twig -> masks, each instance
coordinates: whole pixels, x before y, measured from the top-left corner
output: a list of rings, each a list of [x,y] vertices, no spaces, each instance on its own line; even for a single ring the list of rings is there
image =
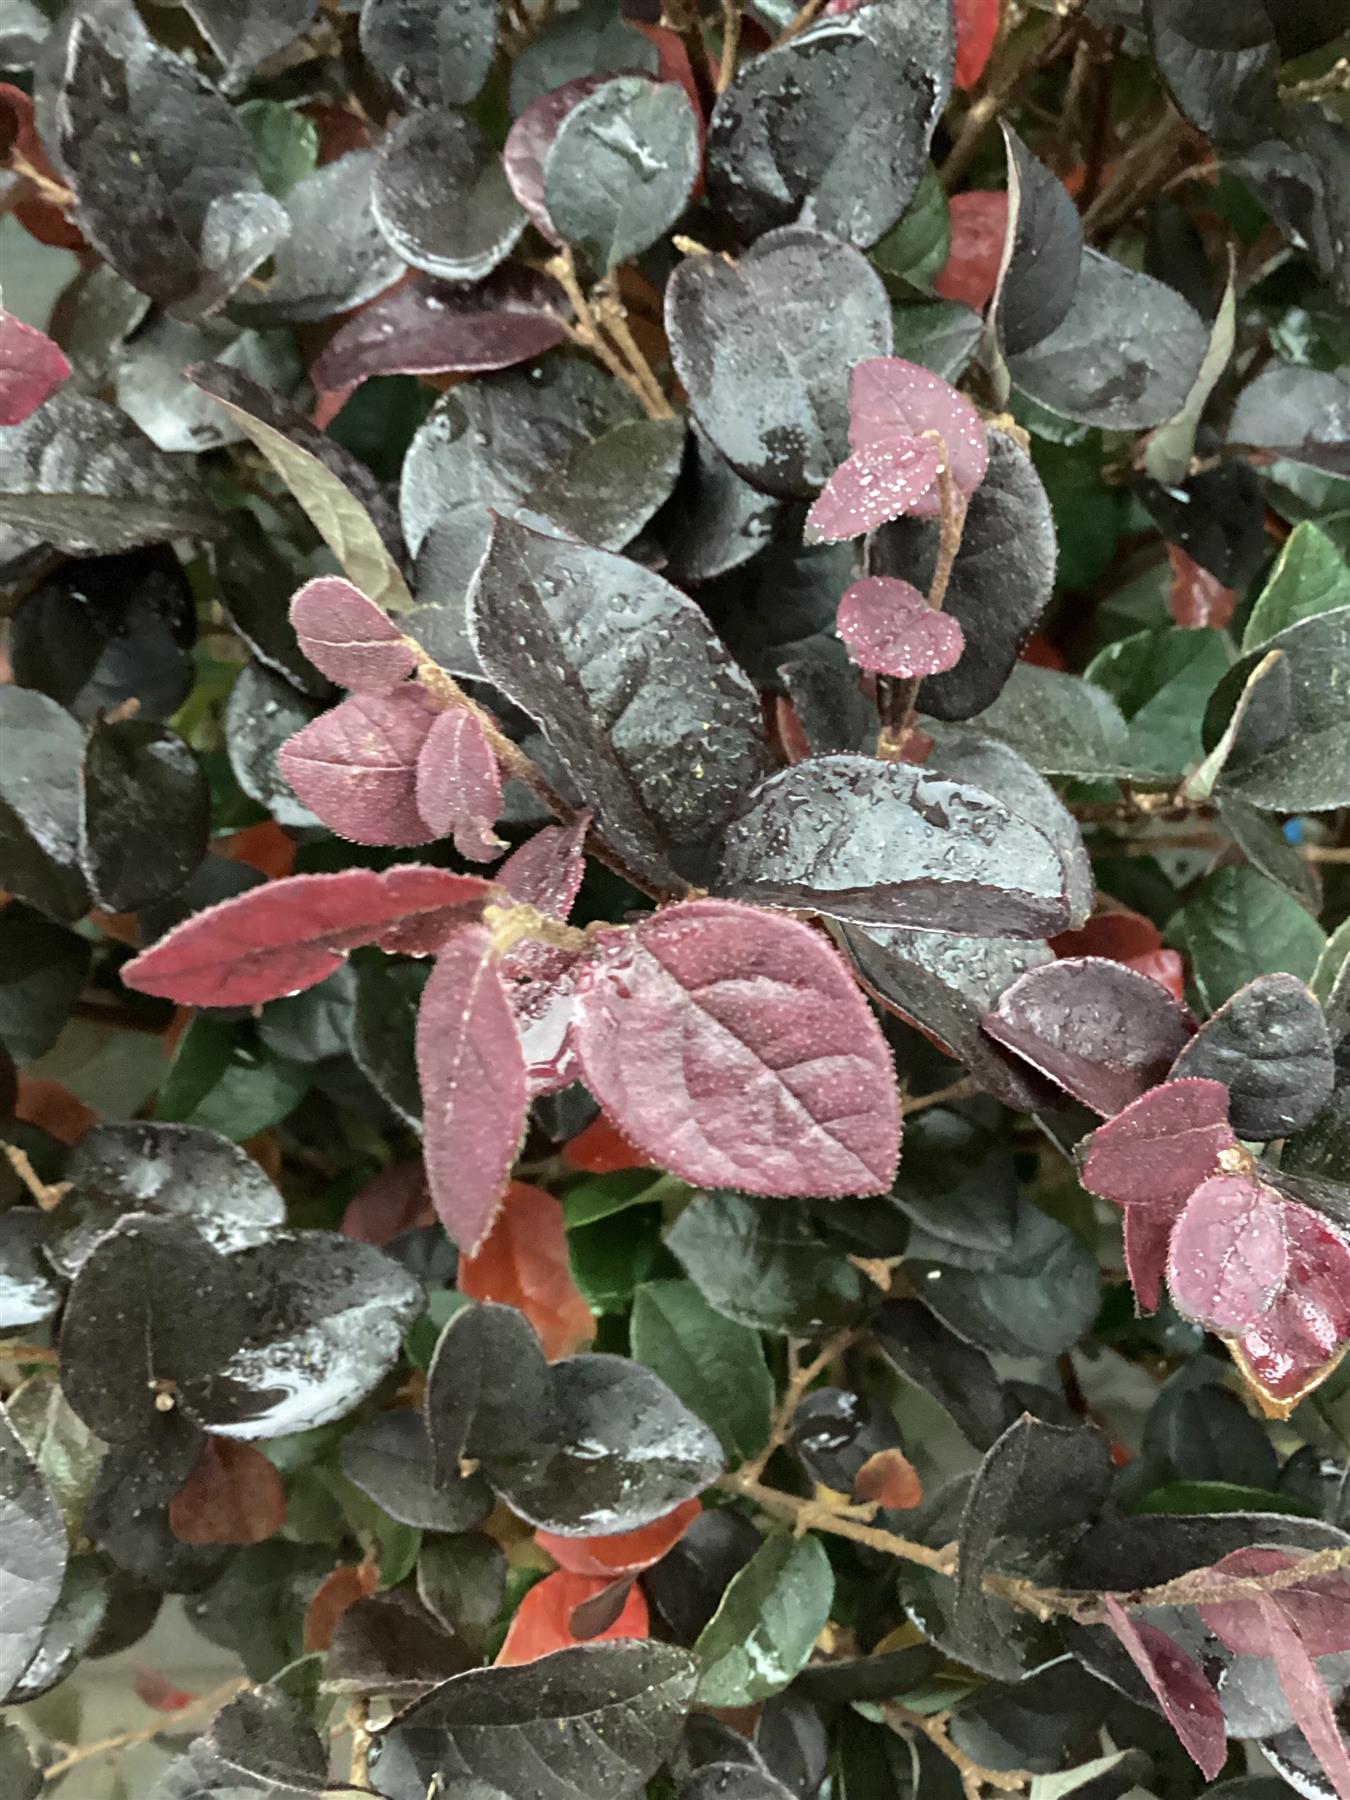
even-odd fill
[[[799,1536],[811,1528],[828,1532],[897,1558],[950,1576],[955,1571],[955,1546],[933,1548],[866,1523],[858,1514],[873,1515],[876,1507],[836,1509],[818,1500],[794,1496],[746,1477],[742,1470],[724,1476],[718,1484],[726,1491],[753,1501],[764,1511],[791,1523]]]
[[[936,438],[941,460],[937,476],[941,510],[939,546],[928,594],[929,606],[938,612],[942,609],[962,539],[967,507],[965,496],[955,487],[946,442],[935,432],[923,432],[922,436]],[[900,682],[893,680],[878,684],[877,697],[882,720],[875,754],[884,761],[902,759],[905,746],[915,722],[922,675]]]
[[[19,1179],[40,1208],[45,1211],[51,1211],[69,1190],[71,1183],[46,1184],[35,1171],[29,1155],[18,1145],[7,1142],[2,1147],[6,1158]]]
[[[1338,59],[1329,70],[1322,75],[1299,82],[1280,86],[1279,96],[1283,103],[1313,101],[1350,92],[1350,57],[1343,57]]]
[[[1155,185],[1166,177],[1183,143],[1183,135],[1190,129],[1169,102],[1163,114],[1121,159],[1112,178],[1087,208],[1083,216],[1083,231],[1086,238],[1104,238],[1125,222],[1149,197]]]
[[[180,1730],[191,1719],[213,1713],[235,1696],[250,1685],[246,1676],[231,1680],[169,1716],[160,1718],[149,1725],[121,1733],[78,1747],[43,1770],[44,1781],[51,1782],[63,1775],[70,1769],[94,1757],[114,1753]]]
[[[823,10],[826,0],[806,0],[790,22],[773,42],[770,48],[776,48],[789,42],[811,25]]]
[[[629,326],[626,310],[611,277],[606,277],[596,288],[593,299],[595,313],[622,353],[644,393],[644,406],[652,419],[672,419],[675,415],[646,357],[637,343]]]
[[[719,94],[725,91],[735,76],[742,24],[742,0],[722,0],[723,23],[723,42],[715,85]]]
[[[351,1731],[352,1741],[350,1760],[350,1779],[352,1784],[364,1788],[369,1787],[369,1758],[373,1740],[367,1724],[368,1714],[367,1702],[356,1699],[348,1710],[347,1722]]]
[[[619,356],[603,331],[577,277],[571,250],[565,248],[547,261],[543,268],[563,289],[574,310],[576,321],[572,334],[577,342],[590,349],[615,378],[633,394],[648,417],[670,417],[670,412],[653,411],[651,400],[641,381]]]
[[[755,1484],[774,1453],[787,1441],[796,1412],[811,1385],[840,1353],[856,1340],[856,1331],[850,1326],[833,1335],[807,1365],[798,1364],[796,1343],[789,1341],[788,1349],[790,1374],[783,1398],[772,1423],[767,1441],[759,1453],[739,1470],[740,1480]]]
[[[890,1728],[899,1732],[917,1731],[929,1740],[958,1771],[967,1796],[976,1796],[983,1785],[1001,1792],[1021,1792],[1032,1779],[1030,1772],[1021,1770],[993,1770],[977,1763],[951,1741],[948,1731],[950,1712],[942,1712],[927,1716],[914,1711],[897,1701],[886,1701],[882,1706],[883,1717]]]
[[[906,1118],[931,1107],[970,1097],[981,1091],[978,1083],[969,1077],[963,1077],[945,1087],[917,1097],[905,1097],[902,1102],[902,1115]]]
[[[22,151],[15,147],[10,150],[7,161],[10,169],[16,174],[31,182],[42,199],[62,210],[69,209],[75,202],[76,197],[73,191],[46,174],[32,163]]]
[[[701,109],[705,118],[710,114],[716,102],[717,94],[710,69],[706,45],[703,36],[698,0],[665,0],[662,12],[662,23],[677,31],[684,47]]]
[[[31,1363],[49,1365],[56,1365],[59,1361],[59,1353],[53,1348],[0,1340],[0,1358],[18,1363]]]
[[[1073,28],[1073,20],[1087,0],[1075,0],[1066,11],[1050,15],[1042,31],[1018,60],[1003,65],[968,109],[960,129],[939,173],[943,189],[950,194],[964,176],[975,156],[984,132],[1026,75],[1054,60],[1060,52]]]
[[[1088,208],[1095,200],[1101,188],[1110,126],[1110,108],[1123,32],[1119,27],[1108,34],[1105,49],[1096,63],[1091,104],[1091,123],[1085,150],[1085,165],[1083,182],[1078,196],[1080,208]]]

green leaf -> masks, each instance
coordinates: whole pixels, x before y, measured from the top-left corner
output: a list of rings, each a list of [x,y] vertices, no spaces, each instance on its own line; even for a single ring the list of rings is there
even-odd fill
[[[568,1231],[568,1247],[573,1275],[586,1302],[596,1313],[626,1312],[638,1284],[650,1273],[660,1247],[661,1215],[660,1208],[644,1207]]]
[[[871,260],[883,275],[895,277],[923,290],[931,290],[933,281],[946,262],[950,248],[950,231],[947,199],[932,164],[928,163],[915,194],[898,223],[875,244],[870,252]]]
[[[282,198],[300,180],[317,166],[320,136],[314,121],[298,109],[275,101],[259,99],[246,102],[237,109],[237,115],[248,133],[260,177],[266,190],[276,198]]]
[[[10,1397],[4,1408],[12,1428],[45,1479],[61,1511],[72,1542],[76,1541],[87,1501],[106,1448],[69,1406],[58,1381],[37,1375],[24,1382]]]
[[[1327,941],[1319,925],[1284,889],[1249,867],[1217,869],[1201,882],[1170,926],[1170,937],[1188,954],[1196,987],[1206,1011],[1214,1011],[1242,986],[1260,974],[1284,971],[1309,980]]]
[[[1230,263],[1230,275],[1210,332],[1209,343],[1186,399],[1173,417],[1161,424],[1145,441],[1143,466],[1153,479],[1165,485],[1179,484],[1186,476],[1194,451],[1197,431],[1207,402],[1230,360],[1234,345],[1236,318],[1235,292]]]
[[[1106,486],[1101,479],[1102,450],[1100,433],[1092,430],[1087,445],[1056,443],[1040,437],[1033,439],[1032,459],[1052,505],[1058,542],[1057,583],[1071,589],[1092,587],[1112,560],[1118,535],[1125,527],[1129,506],[1124,490]]]
[[[805,1203],[753,1197],[723,1189],[697,1196],[668,1233],[667,1243],[712,1308],[723,1316],[759,1331],[797,1335],[824,1334],[851,1323],[861,1311],[867,1292],[862,1275],[819,1238]]]
[[[606,1175],[585,1179],[570,1186],[562,1198],[566,1226],[569,1232],[637,1206],[662,1203],[669,1199],[687,1198],[690,1192],[688,1186],[676,1177],[660,1175],[649,1168],[618,1170]]]
[[[307,1069],[272,1055],[260,1046],[251,1031],[198,1015],[184,1033],[157,1099],[156,1118],[212,1129],[240,1143],[287,1117],[311,1085]]]
[[[1230,667],[1232,656],[1224,633],[1214,630],[1186,630],[1170,627],[1134,634],[1111,644],[1090,663],[1085,677],[1112,697],[1129,723],[1128,741],[1131,758],[1140,766],[1179,774],[1198,762],[1205,752],[1200,729],[1207,701]]]
[[[1308,1501],[1291,1494],[1277,1493],[1222,1481],[1173,1481],[1151,1490],[1128,1510],[1142,1514],[1208,1514],[1222,1512],[1286,1513],[1310,1517],[1319,1517],[1318,1508]]]
[[[716,1312],[692,1282],[671,1280],[646,1283],[635,1294],[630,1329],[633,1356],[661,1377],[682,1402],[716,1433],[731,1464],[746,1460],[763,1447],[769,1432],[774,1399],[774,1385],[758,1333]]]
[[[1298,523],[1286,542],[1266,584],[1253,607],[1243,635],[1243,651],[1250,651],[1269,643],[1278,633],[1300,620],[1350,604],[1350,569],[1324,531],[1311,522]]]
[[[1204,719],[1205,744],[1218,744],[1244,686],[1262,661],[1278,652],[1278,659],[1252,690],[1223,771],[1222,785],[1259,807],[1281,811],[1319,811],[1350,803],[1350,605],[1304,617],[1277,634],[1268,644],[1244,657],[1216,688]]]
[[[782,1690],[807,1663],[816,1640],[829,1618],[835,1580],[826,1552],[816,1537],[771,1536],[728,1586],[717,1611],[696,1642],[695,1653],[701,1666],[697,1698],[708,1707],[729,1707],[752,1705]]]
[[[1042,774],[1094,777],[1148,775],[1155,769],[1151,759],[1142,766],[1133,757],[1128,726],[1115,700],[1093,681],[1018,661],[998,699],[978,717],[981,732],[1001,739],[1019,752]]]
[[[1249,862],[1261,873],[1282,886],[1315,915],[1320,909],[1321,891],[1310,864],[1284,834],[1279,823],[1238,796],[1221,791],[1215,798],[1219,817]],[[1104,880],[1102,884],[1115,894],[1119,891]]]

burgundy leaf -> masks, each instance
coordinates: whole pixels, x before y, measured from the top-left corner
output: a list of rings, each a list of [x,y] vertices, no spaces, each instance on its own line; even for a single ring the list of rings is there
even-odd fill
[[[1131,1205],[1124,1210],[1123,1233],[1126,1268],[1135,1291],[1137,1306],[1141,1312],[1154,1312],[1159,1305],[1161,1284],[1165,1272],[1171,1235],[1176,1219],[1175,1213],[1162,1208],[1154,1209],[1144,1205]]]
[[[60,348],[42,332],[22,322],[11,314],[0,310],[0,426],[12,426],[22,423],[71,375],[70,364]]]
[[[1168,598],[1169,609],[1176,624],[1184,629],[1223,628],[1229,624],[1235,608],[1237,596],[1235,589],[1226,586],[1204,566],[1194,560],[1176,543],[1167,545],[1172,577]]]
[[[1182,1744],[1208,1779],[1215,1779],[1227,1758],[1225,1719],[1218,1696],[1199,1666],[1164,1631],[1132,1619],[1109,1593],[1103,1597],[1108,1624],[1148,1684]]]
[[[588,1084],[612,1119],[641,1150],[691,1183],[782,1195],[876,1194],[889,1190],[899,1153],[900,1122],[890,1053],[873,1016],[835,951],[818,932],[795,920],[725,900],[704,899],[665,909],[627,930],[603,932],[579,973],[572,1037]]]
[[[351,316],[332,337],[310,369],[314,385],[325,395],[328,418],[366,379],[391,374],[477,373],[494,371],[534,359],[565,341],[560,315],[564,300],[560,290],[543,274],[515,265],[505,265],[491,272],[484,280],[468,286],[446,285],[420,274],[394,287]]]
[[[254,1445],[221,1436],[207,1436],[196,1464],[168,1504],[168,1524],[174,1536],[184,1543],[246,1545],[264,1542],[283,1528],[286,1511],[286,1494],[276,1465]]]
[[[1350,1342],[1350,1246],[1324,1217],[1301,1205],[1285,1202],[1282,1209],[1287,1258],[1286,1282],[1259,1320],[1232,1346],[1236,1360],[1262,1396],[1268,1410],[1282,1416],[1332,1372]]]
[[[324,674],[341,685],[357,691],[384,692],[395,688],[417,669],[417,653],[386,612],[351,583],[339,577],[322,577],[305,584],[293,597],[289,614],[305,655]]]
[[[423,994],[417,1026],[417,1057],[424,1108],[424,1155],[434,1206],[449,1235],[462,1250],[471,1253],[490,1231],[526,1126],[527,1096],[524,1059],[508,999],[496,964],[487,927],[477,922],[455,931],[441,952]]]
[[[503,861],[494,877],[516,901],[531,906],[546,916],[565,921],[576,898],[585,871],[584,842],[590,823],[590,813],[581,813],[569,826],[544,826]]]
[[[416,768],[415,787],[416,808],[434,837],[452,836],[458,852],[469,861],[481,862],[494,860],[506,846],[492,828],[502,809],[502,782],[497,760],[478,716],[459,706],[438,716],[423,743]]]
[[[1082,1162],[1082,1182],[1092,1192],[1123,1207],[1148,1210],[1164,1216],[1170,1224],[1196,1186],[1218,1170],[1223,1153],[1236,1151],[1236,1140],[1228,1122],[1228,1095],[1223,1083],[1205,1079],[1184,1079],[1157,1085],[1089,1136]]]
[[[503,171],[517,201],[540,232],[556,246],[562,243],[544,202],[544,168],[551,146],[565,118],[578,103],[612,78],[612,70],[579,76],[547,91],[525,108],[509,130],[502,154]]]
[[[379,1172],[348,1201],[340,1227],[342,1234],[357,1241],[382,1246],[404,1231],[434,1221],[424,1164],[420,1157],[392,1164]]]
[[[1169,1287],[1181,1312],[1224,1334],[1242,1333],[1260,1318],[1286,1283],[1288,1253],[1283,1222],[1284,1203],[1267,1187],[1251,1175],[1222,1175],[1209,1178],[1194,1190],[1172,1234],[1167,1270]]]
[[[982,1024],[985,1031],[1104,1117],[1114,1115],[1161,1081],[1193,1032],[1190,1017],[1156,981],[1115,961],[1096,957],[1063,959],[1028,971],[1005,990]]]
[[[496,890],[481,878],[418,865],[399,865],[381,873],[362,869],[291,877],[254,888],[186,920],[121,968],[123,982],[132,988],[192,1006],[250,1005],[314,986],[336,970],[349,949],[372,942],[390,950],[417,947],[427,954],[468,918],[476,917]]]
[[[366,845],[405,846],[425,844],[436,835],[418,808],[417,783],[419,757],[438,716],[420,687],[407,683],[388,694],[355,694],[321,715],[287,741],[278,754],[278,767],[301,801],[338,835]]]
[[[868,577],[854,583],[841,598],[837,614],[837,629],[853,660],[866,670],[904,678],[934,674],[953,667],[964,650],[964,635],[957,620],[930,606],[925,596],[909,582],[892,577]]]
[[[860,361],[853,369],[850,387],[850,442],[855,449],[877,447],[902,437],[918,437],[927,432],[936,433],[945,444],[954,483],[967,496],[982,482],[989,462],[985,427],[973,404],[943,379],[922,366],[891,356]],[[928,510],[937,511],[935,492]]]
[[[910,437],[859,449],[836,469],[808,513],[804,533],[807,543],[830,543],[860,536],[915,509],[915,503],[933,487],[942,457],[933,442]]]

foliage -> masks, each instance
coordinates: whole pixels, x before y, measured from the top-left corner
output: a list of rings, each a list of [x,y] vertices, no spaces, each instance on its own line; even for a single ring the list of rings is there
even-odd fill
[[[951,1800],[1350,1794],[1350,328],[1350,119],[1342,7],[1276,0],[721,0],[9,0],[0,10],[5,305],[0,312],[0,576],[7,594],[0,772],[0,1607],[0,1785],[23,1800],[96,1758],[162,1738],[154,1800],[366,1792],[402,1800]],[[202,1696],[149,1668],[135,1678],[151,1720],[100,1746],[71,1727],[83,1661],[138,1646],[168,1596],[238,1674]]]

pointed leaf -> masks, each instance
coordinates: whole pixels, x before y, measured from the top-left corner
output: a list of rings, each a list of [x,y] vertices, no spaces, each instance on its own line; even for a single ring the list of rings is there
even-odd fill
[[[1218,1775],[1228,1756],[1223,1712],[1217,1695],[1200,1667],[1167,1634],[1156,1627],[1131,1618],[1109,1594],[1104,1600],[1108,1623],[1153,1692],[1164,1715],[1172,1725],[1184,1748],[1210,1781]]]
[[[546,826],[524,842],[498,867],[494,878],[516,901],[532,906],[545,916],[565,921],[577,896],[585,870],[584,843],[590,815],[582,814],[569,826]]]
[[[834,1590],[834,1574],[819,1538],[779,1533],[768,1539],[730,1584],[717,1611],[700,1636],[695,1649],[701,1665],[698,1690],[700,1702],[711,1707],[751,1705],[785,1688],[807,1661],[816,1640],[829,1619]]]
[[[314,720],[284,744],[278,756],[278,767],[303,804],[336,834],[363,844],[417,846],[439,835],[423,817],[416,802],[419,758],[438,716],[420,685],[407,683],[388,693],[356,693]]]
[[[0,427],[17,425],[30,416],[70,375],[70,365],[64,354],[49,337],[0,309]]]
[[[1230,997],[1180,1053],[1171,1076],[1221,1080],[1229,1089],[1231,1120],[1236,1133],[1246,1139],[1268,1140],[1283,1137],[1310,1123],[1330,1097],[1334,1082],[1332,1042],[1325,1015],[1310,989],[1294,976],[1278,973],[1257,977]]]
[[[492,1227],[477,1249],[461,1256],[456,1282],[459,1291],[473,1299],[516,1306],[534,1327],[549,1361],[570,1355],[591,1341],[596,1331],[595,1319],[576,1285],[569,1261],[562,1206],[552,1194],[523,1182],[512,1182],[507,1188]]]
[[[1034,157],[1007,123],[1002,123],[1008,170],[1008,204],[1004,246],[993,313],[1000,349],[1009,357],[1030,349],[1058,328],[1071,310],[1078,281],[1084,239],[1078,214],[1063,184]]]
[[[1228,1118],[1228,1092],[1219,1081],[1188,1078],[1165,1082],[1136,1099],[1086,1140],[1081,1172],[1086,1187],[1124,1208],[1139,1208],[1175,1217],[1193,1190],[1222,1166],[1222,1157],[1237,1146]]]
[[[496,758],[478,716],[459,706],[437,717],[421,748],[416,773],[416,805],[423,821],[435,837],[453,837],[457,851],[469,861],[492,862],[506,846],[492,828],[502,811],[502,781]]]
[[[953,667],[964,650],[964,638],[958,621],[930,607],[926,598],[907,582],[885,577],[871,577],[854,583],[841,598],[836,627],[851,656],[863,669],[902,678],[931,675]]]
[[[385,611],[349,582],[335,577],[323,577],[306,584],[295,593],[290,605],[290,618],[305,656],[330,679],[356,691],[378,693],[394,689],[417,669],[416,651]]]
[[[1233,1345],[1236,1361],[1274,1416],[1286,1416],[1295,1403],[1330,1374],[1350,1344],[1350,1244],[1327,1220],[1303,1205],[1286,1203],[1281,1208],[1288,1266],[1285,1283],[1262,1315]]]
[[[889,443],[872,445],[855,452],[836,469],[809,512],[804,535],[807,543],[831,543],[864,535],[917,508],[917,503],[934,485],[941,459],[935,444],[916,438],[898,438]]]
[[[0,1586],[5,1626],[0,1642],[0,1695],[7,1698],[22,1676],[39,1647],[45,1627],[59,1599],[67,1563],[67,1537],[60,1513],[48,1484],[15,1433],[7,1417],[0,1415]]]

